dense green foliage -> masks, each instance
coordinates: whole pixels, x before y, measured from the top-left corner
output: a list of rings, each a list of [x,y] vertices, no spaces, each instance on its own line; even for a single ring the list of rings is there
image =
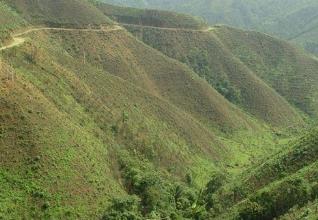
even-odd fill
[[[120,169],[124,185],[129,194],[133,194],[135,197],[131,196],[117,200],[116,198],[112,203],[112,207],[104,214],[104,219],[121,219],[125,216],[133,215],[130,212],[134,212],[132,219],[141,219],[143,215],[150,219],[167,218],[171,219],[194,218],[199,218],[203,219],[204,212],[204,207],[198,203],[200,194],[199,194],[198,190],[192,188],[181,182],[177,181],[174,182],[170,181],[159,172],[153,172],[154,168],[146,161],[137,162],[137,160],[129,161],[126,160],[132,156],[127,155],[127,153],[123,153],[123,160],[120,161]]]
[[[193,68],[194,71],[199,74],[199,76],[203,78],[217,90],[221,94],[230,101],[236,104],[241,104],[240,90],[233,86],[227,76],[222,74],[213,74],[213,70],[210,64],[209,58],[209,54],[207,51],[198,49],[197,47],[192,50],[190,50],[187,56],[180,58],[182,62]],[[148,42],[146,43],[152,44],[152,42]]]
[[[214,196],[213,202],[219,206],[212,206],[215,212],[223,212],[230,206],[234,206],[230,212],[223,216],[239,216],[243,219],[271,219],[279,216],[285,213],[292,207],[301,207],[307,203],[316,199],[318,195],[317,188],[318,173],[317,164],[317,152],[318,147],[317,142],[317,130],[313,130],[306,135],[300,138],[294,143],[289,143],[286,149],[270,159],[265,160],[253,169],[248,169],[237,179],[235,184],[231,183],[226,186],[221,188]],[[239,196],[233,197],[233,192],[237,191],[239,187],[242,191]]]
[[[293,208],[287,213],[279,218],[279,219],[283,220],[300,219],[304,218],[310,220],[314,220],[317,218],[318,212],[318,200],[316,200],[306,204],[306,205],[302,207],[298,207],[296,206]]]
[[[248,219],[253,220],[264,219],[272,219],[280,216],[285,213],[290,209],[304,206],[309,202],[314,201],[318,198],[317,181],[318,180],[317,159],[307,160],[307,156],[316,157],[316,153],[312,152],[318,150],[317,139],[317,131],[311,131],[309,134],[303,137],[287,150],[282,151],[280,155],[263,164],[261,164],[255,172],[245,171],[243,175],[232,181],[220,173],[214,175],[208,183],[201,189],[194,190],[189,181],[187,186],[181,183],[170,183],[165,180],[165,177],[156,172],[148,172],[149,167],[147,161],[137,162],[122,165],[123,181],[129,192],[139,197],[129,197],[118,200],[114,200],[112,208],[104,215],[105,219],[115,216],[130,216],[133,209],[133,219],[137,219],[144,215],[150,218],[161,218],[182,219],[186,218],[195,219],[225,218],[226,219]],[[278,164],[289,169],[288,170],[274,169],[270,171],[263,167],[270,166],[274,163]],[[251,176],[260,182],[246,182],[246,175]],[[266,181],[257,177],[259,175],[269,177],[274,176]],[[131,205],[121,205],[125,209],[116,208],[118,203],[127,203]],[[289,165],[289,161],[294,161],[293,165]],[[124,158],[128,158],[128,154],[124,154]],[[307,152],[300,155],[299,152]],[[298,168],[291,168],[295,166]],[[135,167],[141,166],[142,168]]]

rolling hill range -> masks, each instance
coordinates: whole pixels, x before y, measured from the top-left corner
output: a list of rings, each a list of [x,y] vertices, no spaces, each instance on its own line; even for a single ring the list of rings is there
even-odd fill
[[[287,218],[291,215],[302,216],[305,209],[315,207],[317,195],[317,130],[309,129],[316,120],[318,109],[316,101],[318,61],[287,43],[262,34],[220,26],[209,27],[202,21],[187,15],[163,11],[130,9],[84,0],[57,1],[53,0],[36,1],[2,0],[0,6],[0,219],[225,219],[268,219],[274,217]],[[287,192],[293,192],[302,200],[298,201]],[[265,44],[268,51],[260,50]],[[281,206],[281,200],[289,202]],[[307,215],[316,216],[314,212]]]
[[[291,104],[307,114],[314,116],[317,115],[317,105],[316,101],[317,91],[317,61],[302,51],[284,42],[269,36],[254,32],[244,31],[222,26],[218,26],[208,31],[197,32],[182,30],[165,29],[133,25],[125,26],[136,36],[147,44],[162,52],[168,56],[188,65],[222,94],[230,101],[243,107],[244,109],[268,122],[273,121],[281,123],[282,117],[286,116],[286,121],[290,121],[288,114],[293,114],[287,103],[281,100],[280,95],[288,100]],[[258,85],[256,89],[250,85]],[[263,103],[256,103],[259,101]]]
[[[314,0],[303,1],[293,0],[284,0],[276,1],[268,0],[264,1],[258,0],[254,1],[244,0],[215,0],[211,1],[203,0],[177,0],[169,1],[147,0],[142,1],[136,0],[104,0],[104,2],[127,6],[135,7],[161,9],[170,10],[187,13],[202,17],[207,20],[210,24],[226,24],[231,26],[255,30],[270,33],[299,44],[309,51],[317,54],[318,46],[317,38],[318,18],[318,2]]]

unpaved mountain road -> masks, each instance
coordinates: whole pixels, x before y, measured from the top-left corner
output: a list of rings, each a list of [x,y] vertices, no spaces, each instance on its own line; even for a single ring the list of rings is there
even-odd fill
[[[142,25],[132,24],[127,24],[121,23],[118,25],[113,26],[110,28],[108,27],[99,29],[95,29],[87,28],[83,29],[77,28],[79,29],[73,28],[57,28],[45,27],[31,28],[23,32],[14,34],[12,36],[12,42],[5,46],[1,47],[0,46],[0,51],[1,51],[15,47],[23,44],[26,40],[27,39],[22,37],[22,36],[29,33],[39,31],[51,30],[64,31],[72,31],[93,32],[109,32],[121,30],[125,29],[121,26],[128,26],[137,27],[150,28],[164,30],[180,31],[203,32],[208,32],[213,30],[215,28],[211,27],[207,27],[206,29],[196,29],[176,28],[172,28],[158,27]]]
[[[12,48],[18,46],[22,44],[26,41],[26,38],[23,38],[22,36],[29,33],[39,31],[49,30],[66,31],[72,31],[91,32],[109,32],[121,30],[124,30],[124,28],[120,26],[116,25],[111,28],[91,29],[84,29],[66,28],[51,28],[47,27],[31,28],[23,32],[12,35],[12,42],[7,45],[0,48],[0,52],[1,51]]]
[[[6,46],[1,47],[0,50],[1,51],[15,47],[20,45],[24,43],[25,41],[25,39],[20,37],[13,37],[13,41],[9,44]]]
[[[120,25],[128,27],[137,27],[153,29],[165,30],[176,31],[181,31],[198,32],[208,32],[214,30],[214,27],[208,27],[204,29],[193,29],[181,28],[165,27],[160,27],[144,25],[132,24],[124,23],[120,23]]]

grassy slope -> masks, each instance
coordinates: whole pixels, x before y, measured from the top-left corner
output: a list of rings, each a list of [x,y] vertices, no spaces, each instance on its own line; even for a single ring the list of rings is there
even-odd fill
[[[128,34],[120,35],[116,33],[109,34],[107,37],[87,33],[87,38],[82,38],[86,35],[75,35],[71,33],[66,33],[61,43],[67,46],[74,42],[79,42],[72,47],[74,48],[68,48],[71,54],[81,59],[84,50],[88,61],[100,66],[110,73],[120,77],[140,87],[159,98],[166,100],[172,104],[181,108],[209,127],[217,127],[225,131],[235,130],[239,128],[247,128],[249,121],[246,116],[228,102],[204,81],[198,77],[186,66],[174,60],[168,58],[152,48],[145,45]],[[100,42],[97,48],[95,44],[89,44],[92,38],[96,42]]]
[[[13,30],[26,24],[26,22],[17,14],[12,9],[2,2],[0,2],[0,15],[1,13],[0,22],[0,45],[5,41],[10,39],[10,32]]]
[[[155,26],[159,27],[178,28],[201,29],[207,26],[203,20],[184,14],[179,14],[167,11],[149,10],[138,9],[136,8],[121,7],[100,3],[96,3],[97,7],[107,16],[118,22],[131,24]]]
[[[301,120],[299,116],[291,106],[282,97],[259,78],[260,74],[241,61],[239,52],[234,51],[226,45],[227,39],[217,33],[225,33],[226,27],[215,28],[210,32],[175,31],[146,28],[132,27],[128,30],[148,44],[164,53],[168,56],[186,63],[208,82],[222,93],[224,89],[231,90],[222,94],[232,102],[241,106],[250,113],[261,119],[274,125],[292,125],[297,123]],[[284,73],[289,66],[284,66],[283,69],[279,69],[271,63],[267,62],[265,67],[272,69],[277,68],[280,74]],[[255,48],[249,48],[246,42],[247,49],[243,54],[254,58]],[[235,33],[239,31],[233,30],[232,35],[230,31],[228,36],[237,36],[233,39],[239,38],[242,41],[249,40]],[[256,65],[261,65],[262,61],[257,60]],[[273,47],[280,43],[274,40]],[[265,39],[268,37],[260,35],[259,37]],[[260,73],[267,74],[263,69]],[[308,58],[308,62],[315,62]],[[307,88],[301,87],[305,92]],[[304,64],[301,68],[307,68]],[[290,60],[293,55],[289,55]],[[297,70],[291,69],[295,72]],[[312,76],[314,80],[314,73]]]
[[[108,199],[123,192],[118,179],[114,181],[116,158],[108,152],[120,145],[130,151],[133,155],[137,152],[153,160],[159,165],[170,167],[169,163],[173,163],[176,172],[182,177],[186,171],[184,169],[185,161],[190,164],[195,163],[193,154],[199,155],[199,146],[206,147],[202,144],[196,147],[190,141],[183,138],[192,135],[202,143],[219,145],[214,139],[213,135],[186,114],[181,112],[168,104],[135,87],[129,83],[104,72],[82,64],[71,58],[56,44],[50,47],[47,40],[41,40],[41,36],[35,36],[39,41],[35,44],[27,45],[16,52],[8,52],[5,56],[15,68],[16,74],[15,82],[6,79],[6,72],[3,77],[3,83],[9,85],[0,87],[9,90],[2,94],[3,106],[7,106],[2,112],[2,117],[1,167],[2,183],[3,189],[1,193],[5,202],[1,205],[1,214],[6,217],[16,218],[24,215],[28,218],[35,217],[51,216],[57,218],[73,217],[86,218],[96,218],[107,206]],[[27,58],[33,47],[39,48],[40,44],[43,49],[37,52],[39,57],[35,64],[30,64]],[[127,111],[129,115],[129,120],[125,125],[121,124],[123,111]],[[218,155],[212,148],[207,150],[211,156],[210,160]],[[113,126],[118,126],[118,134],[113,134]],[[71,69],[80,65],[82,69]]]
[[[56,218],[75,217],[96,216],[98,209],[107,203],[107,196],[121,191],[111,175],[108,148],[112,141],[104,141],[99,137],[102,133],[85,111],[83,107],[75,101],[71,87],[84,86],[82,93],[88,93],[87,88],[78,79],[75,73],[64,68],[48,53],[38,52],[43,59],[34,66],[26,57],[34,45],[27,45],[19,51],[8,51],[5,59],[10,59],[12,66],[19,65],[13,69],[6,66],[1,69],[2,83],[1,99],[3,103],[1,111],[1,164],[2,188],[1,193],[3,201],[0,213],[6,218],[17,218],[22,215],[28,218],[41,218],[52,215]],[[9,71],[16,76],[14,81],[6,79]],[[51,74],[55,72],[60,74],[61,78],[57,78]],[[49,44],[37,44],[45,47]],[[61,54],[62,59],[65,55]]]
[[[216,170],[222,169],[235,151],[228,147],[226,139],[217,137],[223,131],[229,132],[243,129],[242,133],[261,133],[265,131],[264,127],[229,103],[205,82],[196,76],[189,68],[169,58],[140,42],[124,31],[109,33],[89,33],[56,31],[44,33],[39,32],[31,34],[27,37],[27,42],[20,47],[2,51],[1,72],[1,155],[1,197],[0,216],[7,218],[18,218],[22,215],[26,218],[98,218],[108,205],[110,198],[126,194],[121,171],[117,164],[122,154],[122,150],[127,151],[124,158],[131,160],[146,161],[151,164],[150,172],[157,170],[163,178],[172,183],[179,182],[184,185],[186,174],[192,174],[196,187],[202,187]],[[86,61],[83,60],[83,50],[86,54]],[[260,154],[265,149],[259,149]]]
[[[1,192],[6,202],[1,205],[1,215],[16,217],[25,214],[27,218],[48,216],[57,217],[74,216],[95,218],[106,208],[109,198],[125,193],[118,178],[120,173],[116,167],[117,151],[122,148],[128,151],[131,158],[138,157],[148,160],[158,169],[169,175],[168,181],[183,181],[186,174],[190,171],[195,176],[194,180],[199,187],[205,183],[214,171],[223,167],[233,151],[206,126],[198,121],[201,117],[214,117],[212,112],[189,111],[188,106],[173,102],[175,93],[179,96],[181,92],[172,93],[164,98],[152,93],[135,81],[129,78],[125,80],[100,68],[96,69],[93,57],[87,48],[87,60],[85,66],[82,60],[72,55],[71,47],[82,45],[87,36],[79,33],[69,34],[58,32],[50,35],[51,39],[40,33],[30,36],[29,42],[22,47],[3,52],[4,61],[12,66],[15,77],[14,83],[3,67],[2,88],[8,91],[2,93],[3,107],[2,114],[1,175],[4,176],[2,184],[6,188]],[[225,118],[217,117],[222,127],[228,122],[232,129],[245,127],[244,119],[256,128],[260,126],[229,105],[221,96],[219,99],[225,105],[220,109],[232,109]],[[101,46],[105,42],[110,45],[122,45],[122,37],[126,42],[134,40],[126,33],[122,31],[118,33],[96,34],[87,34]],[[153,50],[136,41],[134,45],[142,52],[147,51],[148,57],[156,57],[168,66],[171,61]],[[195,83],[187,81],[192,91],[199,89],[201,84],[200,79],[192,79]],[[178,74],[182,74],[185,68],[176,63]],[[170,80],[175,83],[172,87],[182,86],[183,81]],[[19,182],[19,191],[12,187],[12,182]],[[121,50],[112,51],[112,56],[121,55]],[[129,115],[127,121],[123,122],[124,113]],[[165,67],[157,63],[157,71]],[[70,38],[74,38],[73,45],[68,43]],[[125,44],[125,51],[132,50]],[[136,75],[140,72],[130,72],[131,75]],[[34,206],[32,213],[27,209]],[[27,202],[24,198],[31,198]],[[121,58],[116,62],[125,60]],[[216,93],[210,88],[212,94]]]
[[[187,206],[192,209],[202,188],[215,172],[224,172],[235,161],[243,162],[241,169],[250,158],[257,157],[273,149],[274,139],[264,124],[246,114],[230,103],[185,65],[168,57],[137,40],[125,31],[121,30],[116,32],[98,33],[53,31],[32,33],[28,35],[26,43],[19,47],[1,52],[0,135],[0,217],[16,219],[21,217],[30,218],[98,219],[107,208],[112,198],[133,193],[144,199],[134,184],[145,184],[149,181],[157,181],[163,184],[151,183],[150,189],[146,188],[146,195],[153,196],[161,218],[167,217],[178,203],[164,200],[167,192],[162,187],[169,187],[169,196],[175,195],[171,191],[177,186],[187,187],[197,193],[188,196],[192,198]],[[161,201],[165,201],[170,206],[164,207],[160,206]],[[44,21],[40,20],[31,20],[35,25]],[[141,209],[148,210],[145,204]],[[180,216],[193,216],[186,213]]]
[[[310,56],[302,51],[284,42],[268,36],[255,32],[248,32],[230,28],[222,28],[216,32],[219,37],[232,52],[237,57],[257,75],[295,106],[312,116],[317,116],[317,109],[318,105],[317,101],[318,89],[317,85],[318,79],[317,70],[318,66],[318,62]],[[231,37],[235,34],[235,38]]]
[[[86,60],[114,75],[135,84],[137,86],[142,88],[151,94],[174,105],[217,134],[221,134],[226,133],[226,137],[234,135],[235,142],[228,141],[226,145],[232,145],[231,151],[238,155],[243,155],[244,159],[238,157],[239,163],[248,163],[248,156],[244,155],[248,152],[252,155],[259,154],[272,148],[272,136],[262,132],[264,131],[263,124],[258,122],[231,105],[204,81],[198,77],[188,68],[145,45],[138,41],[129,34],[119,34],[115,32],[105,36],[86,33],[81,35],[74,33],[67,32],[62,35],[57,35],[56,37],[72,56],[82,60],[84,52]],[[203,142],[199,132],[194,132],[192,136],[193,129],[189,129],[188,138],[203,145],[208,144],[207,142]],[[95,44],[91,44],[89,39],[99,42],[97,48]],[[266,143],[266,148],[259,147],[257,143]],[[253,145],[255,149],[247,147],[245,145]],[[236,158],[230,163],[235,165]],[[192,137],[195,134],[196,138]]]
[[[53,26],[61,26],[65,27],[69,26],[74,27],[86,27],[89,25],[94,26],[111,24],[113,22],[88,2],[85,0],[69,0],[65,1],[61,0],[51,0],[35,1],[13,0],[6,0],[5,2],[11,6],[28,21],[33,24],[37,25],[42,24]]]
[[[227,210],[220,218],[234,219],[236,215],[244,219],[270,219],[285,214],[291,208],[295,206],[294,212],[298,211],[300,207],[304,206],[317,198],[318,194],[317,189],[317,152],[318,148],[317,141],[317,129],[310,132],[304,136],[286,145],[286,148],[282,150],[279,154],[271,156],[260,164],[254,168],[244,171],[242,175],[228,185],[226,185],[217,192],[212,198],[214,202],[213,211],[217,212],[225,208],[235,204],[231,211]],[[315,212],[310,215],[316,216]]]

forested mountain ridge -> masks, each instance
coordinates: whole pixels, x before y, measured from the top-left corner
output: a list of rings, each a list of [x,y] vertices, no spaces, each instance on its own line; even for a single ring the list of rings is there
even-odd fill
[[[303,1],[293,0],[282,0],[276,1],[268,0],[262,1],[258,0],[254,1],[246,0],[207,0],[191,0],[181,1],[177,0],[167,1],[147,0],[143,1],[133,0],[103,0],[105,2],[134,7],[149,8],[163,9],[187,13],[204,18],[211,24],[225,24],[236,27],[255,30],[268,33],[299,44],[309,51],[318,54],[318,31],[318,2],[314,0]]]

